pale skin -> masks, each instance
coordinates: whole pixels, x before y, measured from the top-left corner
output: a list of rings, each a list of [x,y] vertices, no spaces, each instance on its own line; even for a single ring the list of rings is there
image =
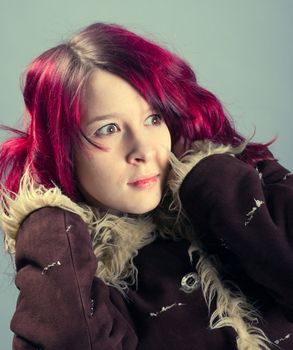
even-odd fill
[[[81,122],[81,128],[83,133],[89,141],[98,144],[100,148],[95,147],[84,138],[81,148],[75,150],[75,161],[77,175],[81,191],[89,204],[106,209],[115,214],[123,213],[140,214],[146,213],[156,208],[161,200],[167,176],[170,169],[169,160],[169,154],[171,150],[171,136],[163,117],[152,110],[144,98],[126,81],[112,73],[97,69],[92,75],[89,81],[84,95]]]

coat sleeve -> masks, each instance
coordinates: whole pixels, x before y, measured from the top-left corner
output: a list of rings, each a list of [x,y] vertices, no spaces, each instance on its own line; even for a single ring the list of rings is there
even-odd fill
[[[288,171],[275,161],[263,161],[258,170],[238,159],[227,154],[218,154],[209,156],[201,160],[185,177],[179,191],[180,199],[185,210],[196,231],[203,234],[202,240],[214,251],[219,250],[226,251],[251,279],[263,286],[284,310],[290,314],[293,313],[293,178]]]
[[[45,207],[32,213],[24,220],[17,235],[16,248],[16,285],[20,291],[15,312],[11,322],[11,329],[15,334],[13,342],[13,350],[40,349],[52,350],[63,349],[79,350],[108,349],[135,349],[137,340],[122,296],[115,294],[115,290],[106,286],[102,281],[95,277],[96,263],[96,258],[93,252],[91,240],[86,225],[79,216],[56,207]]]

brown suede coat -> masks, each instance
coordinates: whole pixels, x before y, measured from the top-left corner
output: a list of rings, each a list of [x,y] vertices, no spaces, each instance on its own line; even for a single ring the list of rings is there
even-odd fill
[[[138,269],[138,289],[131,287],[125,299],[114,287],[109,287],[95,276],[97,261],[92,249],[92,245],[87,226],[79,216],[56,207],[44,207],[29,214],[23,222],[17,235],[16,252],[16,263],[17,269],[16,284],[20,291],[16,309],[10,327],[15,334],[13,349],[18,350],[38,349],[55,350],[132,350],[136,349],[153,350],[175,349],[190,350],[236,350],[236,333],[230,326],[211,330],[209,326],[209,311],[200,288],[188,293],[181,288],[183,277],[194,270],[198,257],[194,254],[192,264],[187,253],[190,243],[185,240],[175,241],[158,236],[152,243],[140,249],[133,262]],[[234,157],[223,154],[206,157],[188,173],[180,189],[180,196],[183,206],[191,221],[195,231],[200,232],[207,254],[216,256],[221,262],[221,274],[223,279],[235,282],[263,317],[255,321],[273,343],[286,350],[293,350],[293,176],[275,161],[260,161],[257,170]],[[212,303],[210,313],[215,309],[216,304]]]

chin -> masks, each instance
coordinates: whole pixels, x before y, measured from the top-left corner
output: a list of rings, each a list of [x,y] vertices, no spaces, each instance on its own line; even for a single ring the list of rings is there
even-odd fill
[[[153,209],[148,209],[142,210],[144,209],[140,210],[133,210],[127,212],[130,214],[140,215],[145,214],[149,212],[155,208],[151,208]]]
[[[127,209],[126,212],[130,214],[145,214],[153,210],[158,206],[160,201],[153,203],[152,205],[144,206],[137,205],[136,207],[132,207]]]

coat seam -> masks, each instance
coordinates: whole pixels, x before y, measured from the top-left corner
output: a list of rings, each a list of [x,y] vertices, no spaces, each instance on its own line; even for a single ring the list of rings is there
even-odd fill
[[[85,310],[85,306],[83,301],[81,289],[79,283],[78,277],[76,271],[74,259],[73,257],[71,244],[67,229],[68,225],[66,223],[67,219],[66,221],[67,212],[65,211],[63,212],[64,220],[64,225],[67,238],[69,247],[71,262],[72,262],[73,270],[77,285],[78,291],[79,296],[83,314],[88,334],[90,349],[93,350],[92,342],[90,334],[90,328],[86,317]]]

